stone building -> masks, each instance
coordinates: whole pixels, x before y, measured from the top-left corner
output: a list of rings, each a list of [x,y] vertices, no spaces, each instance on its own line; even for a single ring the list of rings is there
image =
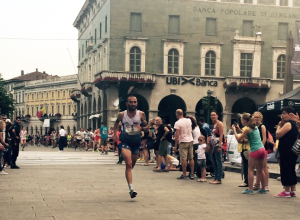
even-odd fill
[[[237,117],[237,113],[255,111],[260,104],[278,97],[282,94],[284,77],[286,53],[286,41],[290,32],[294,35],[295,21],[300,19],[300,0],[172,0],[166,1],[138,0],[86,0],[73,25],[78,29],[78,72],[81,86],[71,94],[78,105],[78,126],[95,128],[101,120],[111,126],[119,111],[124,109],[126,96],[129,90],[138,97],[139,108],[145,112],[148,118],[153,118],[158,115],[173,124],[175,120],[175,109],[181,108],[189,115],[208,117],[210,111],[216,108],[227,128]],[[94,114],[100,114],[100,120],[88,118]],[[294,87],[300,85],[298,80],[294,80]],[[120,100],[119,110],[116,100]]]
[[[36,71],[36,72],[25,74],[22,70],[22,76],[11,79],[6,81],[6,89],[13,95],[16,105],[13,120],[17,116],[21,116],[22,125],[26,127],[28,132],[34,134],[38,131],[43,135],[49,128],[43,127],[44,119],[50,119],[50,127],[58,131],[59,125],[64,125],[65,129],[73,133],[76,131],[76,114],[75,114],[77,106],[70,98],[71,91],[73,91],[77,86],[78,82],[77,75],[62,76],[62,77],[50,75],[44,72],[43,73]],[[43,106],[47,112],[40,119],[35,115],[40,111]]]

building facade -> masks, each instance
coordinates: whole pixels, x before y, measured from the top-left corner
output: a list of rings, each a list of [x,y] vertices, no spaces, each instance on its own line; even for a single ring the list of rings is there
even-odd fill
[[[117,0],[86,0],[74,23],[78,31],[78,68],[80,83],[80,87],[72,94],[78,106],[78,126],[95,128],[99,120],[89,119],[92,114],[101,114],[100,120],[111,126],[116,118],[119,111],[125,109],[125,100],[129,90],[138,97],[140,109],[145,111],[148,118],[153,118],[158,115],[173,124],[175,120],[175,109],[181,108],[189,115],[202,116],[208,119],[208,114],[212,109],[216,109],[227,128],[236,118],[238,113],[255,111],[258,105],[270,100],[277,98],[282,94],[284,78],[286,54],[286,41],[289,34],[295,35],[295,21],[300,19],[300,0],[218,0],[214,1],[194,0],[180,0],[160,1],[142,0],[138,1],[132,0],[123,1]],[[294,80],[294,87],[300,85],[298,80]],[[120,103],[116,108],[117,99]]]
[[[28,73],[19,77],[6,81],[6,85],[7,89],[13,96],[16,104],[13,118],[21,115],[22,125],[26,127],[27,131],[34,134],[38,131],[42,134],[49,130],[49,128],[43,127],[44,119],[50,119],[50,127],[56,130],[62,125],[73,134],[76,130],[77,123],[76,120],[76,111],[77,105],[70,98],[71,93],[78,85],[77,75],[62,76],[62,77],[49,75],[44,73],[38,74],[39,75],[43,74],[45,77],[31,77],[32,73]],[[40,118],[37,117],[37,113],[41,110],[43,106],[47,112]]]

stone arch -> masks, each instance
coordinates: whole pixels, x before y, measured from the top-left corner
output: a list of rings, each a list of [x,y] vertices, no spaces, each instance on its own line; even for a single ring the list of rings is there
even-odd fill
[[[209,103],[211,107],[210,109],[205,109],[203,105],[203,98],[199,100],[195,108],[195,115],[197,119],[197,120],[201,117],[203,117],[208,124],[211,124],[210,113],[213,109],[214,110],[216,111],[218,115],[218,118],[221,122],[223,119],[223,108],[222,104],[218,99],[217,102],[217,106],[215,100],[215,98],[214,97],[210,97],[210,99]]]
[[[177,121],[176,114],[177,113],[175,113],[177,109],[182,109],[185,114],[186,110],[186,104],[184,100],[180,97],[176,95],[167,95],[169,96],[165,96],[160,102],[158,106],[158,116],[160,116],[163,120],[164,122],[169,124],[169,123],[173,126],[176,121]]]
[[[139,94],[138,94],[132,93],[134,94],[129,94],[135,96],[137,98],[138,102],[138,104],[137,109],[142,111],[146,114],[145,115],[148,122],[149,116],[149,104],[145,97]],[[120,110],[123,111],[127,109],[126,105],[127,97],[129,96],[126,96],[122,101],[121,99],[120,106]]]
[[[246,112],[251,114],[257,111],[257,104],[251,99],[247,97],[245,97],[237,100],[233,105],[231,110],[233,114],[231,119],[231,123],[232,123],[239,120],[239,118],[238,114],[244,113]]]

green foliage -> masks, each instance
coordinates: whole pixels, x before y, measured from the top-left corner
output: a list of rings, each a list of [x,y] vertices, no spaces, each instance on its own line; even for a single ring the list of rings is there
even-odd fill
[[[9,95],[5,89],[4,85],[4,81],[3,78],[0,77],[0,113],[2,114],[6,114],[7,116],[11,116],[13,113],[14,107],[14,103],[13,98],[10,94]]]

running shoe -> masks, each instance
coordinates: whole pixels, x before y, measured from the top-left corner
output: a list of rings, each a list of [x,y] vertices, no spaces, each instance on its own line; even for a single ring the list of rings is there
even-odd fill
[[[136,192],[132,190],[129,192],[131,198],[135,198],[137,196],[137,192]]]
[[[291,197],[296,197],[296,193],[294,192],[290,192]]]
[[[108,152],[106,150],[105,154],[108,155]]]
[[[243,194],[253,195],[253,190],[246,189],[246,190],[241,193]]]
[[[255,191],[259,190],[260,188],[260,184],[254,184],[253,189]]]
[[[195,175],[194,174],[190,174],[189,177],[190,179],[194,180]]]
[[[264,189],[260,189],[256,192],[259,194],[266,194],[267,191]]]
[[[280,198],[290,198],[291,196],[291,194],[289,193],[287,193],[284,191],[276,195],[275,196],[275,197]]]

